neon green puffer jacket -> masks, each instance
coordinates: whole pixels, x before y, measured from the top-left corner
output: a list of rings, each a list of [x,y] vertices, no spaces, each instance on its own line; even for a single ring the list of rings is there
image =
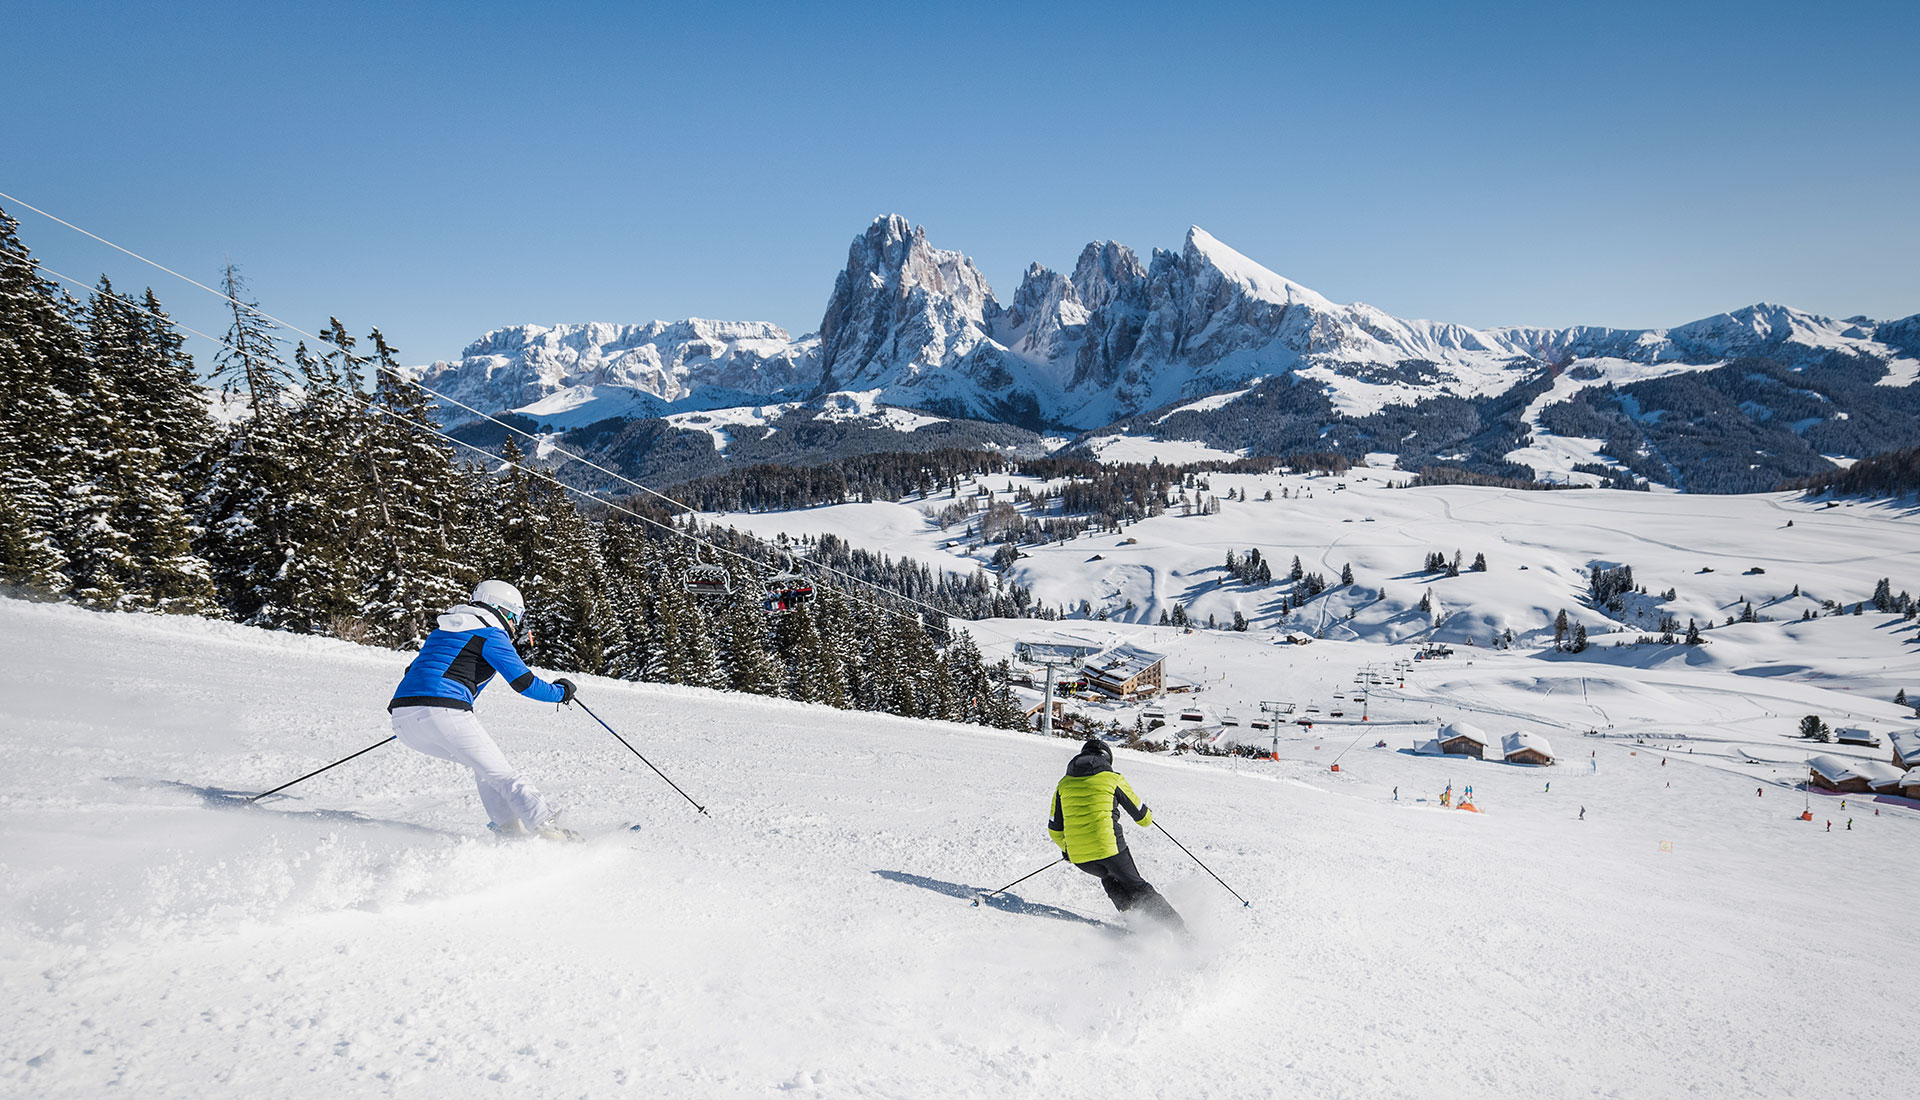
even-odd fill
[[[1112,857],[1127,848],[1118,817],[1122,808],[1142,827],[1152,825],[1152,811],[1139,799],[1125,778],[1112,770],[1110,759],[1102,754],[1084,752],[1071,760],[1066,774],[1056,786],[1049,823],[1049,836],[1075,864]]]

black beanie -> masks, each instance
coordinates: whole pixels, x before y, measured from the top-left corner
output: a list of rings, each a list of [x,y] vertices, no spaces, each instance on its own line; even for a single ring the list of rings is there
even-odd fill
[[[1098,738],[1089,738],[1084,744],[1081,750],[1081,754],[1096,754],[1111,759],[1112,754],[1109,746],[1102,740]]]

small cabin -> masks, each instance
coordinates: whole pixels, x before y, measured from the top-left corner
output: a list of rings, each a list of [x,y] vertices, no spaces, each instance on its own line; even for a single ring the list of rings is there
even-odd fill
[[[1877,747],[1880,743],[1878,737],[1870,730],[1863,728],[1839,728],[1834,731],[1836,742],[1840,744],[1870,747]]]
[[[1902,729],[1890,733],[1889,738],[1892,748],[1892,763],[1903,769],[1912,769],[1920,765],[1920,729]]]
[[[1479,728],[1466,723],[1454,723],[1442,727],[1435,739],[1444,754],[1469,756],[1484,760],[1486,750],[1490,743],[1490,737]]]
[[[1540,766],[1550,765],[1554,762],[1550,744],[1544,736],[1530,731],[1515,731],[1503,737],[1503,756],[1507,763]]]
[[[1866,793],[1871,789],[1870,778],[1854,769],[1846,759],[1828,754],[1820,754],[1808,760],[1809,774],[1808,779],[1809,785],[1840,793]]]

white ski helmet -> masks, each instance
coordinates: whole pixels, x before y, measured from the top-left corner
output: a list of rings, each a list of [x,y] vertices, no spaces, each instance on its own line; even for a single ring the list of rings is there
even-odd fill
[[[524,616],[525,607],[523,598],[516,586],[503,580],[491,579],[479,583],[473,591],[470,598],[471,603],[499,611],[506,620],[505,626],[509,635],[517,633]]]

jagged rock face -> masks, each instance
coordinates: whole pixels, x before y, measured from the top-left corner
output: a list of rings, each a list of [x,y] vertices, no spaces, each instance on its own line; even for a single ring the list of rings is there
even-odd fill
[[[1006,341],[1017,355],[1035,364],[1049,364],[1070,354],[1088,317],[1088,312],[1079,299],[1075,286],[1065,277],[1036,263],[1029,269],[1004,318]]]
[[[1088,310],[1100,309],[1112,302],[1121,288],[1134,284],[1145,278],[1147,272],[1131,249],[1112,241],[1090,243],[1084,248],[1076,264],[1071,281],[1079,301]]]
[[[562,389],[611,387],[632,390],[672,403],[707,387],[755,395],[815,388],[819,377],[817,346],[810,337],[795,341],[786,331],[770,323],[691,320],[633,325],[595,323],[512,327],[490,332],[464,350],[460,360],[409,369],[411,374],[434,389],[486,411],[516,409],[539,401]]]
[[[1002,311],[981,273],[964,254],[931,248],[922,227],[912,227],[899,215],[876,219],[850,249],[847,266],[838,276],[819,331],[823,390],[861,390],[882,386],[912,386],[924,370],[963,365],[970,354],[992,343],[989,333]],[[993,361],[979,368],[988,373],[1000,366],[997,356],[986,356]]]

